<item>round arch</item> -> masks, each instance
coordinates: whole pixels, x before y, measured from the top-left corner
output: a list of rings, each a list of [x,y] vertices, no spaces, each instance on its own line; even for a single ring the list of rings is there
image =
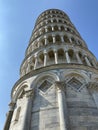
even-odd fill
[[[38,77],[34,79],[36,80],[33,80],[32,84],[31,82],[31,88],[32,88],[36,87],[39,82],[43,79],[46,80],[44,79],[51,78],[53,81],[54,79],[54,83],[56,81],[60,81],[60,79],[58,75],[52,72],[46,72],[44,73],[43,73],[37,76]]]
[[[12,97],[12,99],[15,103],[18,98],[20,94],[23,94],[21,93],[25,90],[24,89],[29,87],[28,83],[26,82],[25,82],[20,85],[19,86],[15,93]]]
[[[69,71],[71,72],[67,72],[64,74],[64,78],[66,78],[65,81],[67,78],[67,77],[71,76],[76,77],[74,76],[78,76],[84,79],[84,80],[87,84],[90,80],[90,79],[85,73],[81,72],[81,73],[77,71],[78,72],[74,71]]]

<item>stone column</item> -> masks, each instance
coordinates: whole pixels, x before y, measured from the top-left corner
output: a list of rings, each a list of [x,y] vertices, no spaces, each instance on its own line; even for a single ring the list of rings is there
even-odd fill
[[[48,32],[48,28],[46,26],[45,30],[46,34]]]
[[[44,66],[48,65],[47,64],[47,52],[45,52],[44,55]]]
[[[55,64],[58,64],[58,57],[57,50],[54,51],[55,60]]]
[[[24,98],[25,98],[24,102],[25,100],[24,105],[24,107],[25,111],[24,109],[23,119],[21,123],[21,130],[29,130],[30,126],[31,121],[30,123],[31,119],[32,107],[32,106],[34,94],[34,90],[32,88],[31,90],[25,91]]]
[[[57,42],[56,41],[55,36],[53,36],[53,43]]]
[[[26,73],[30,72],[30,62],[28,62],[27,67]]]
[[[88,66],[92,66],[91,65],[86,55],[84,57],[86,62]]]
[[[52,24],[53,23],[53,19],[51,19]]]
[[[38,38],[38,49],[40,46],[40,40]]]
[[[47,37],[45,37],[45,45],[49,44],[48,43]]]
[[[77,51],[75,52],[76,54],[76,56],[78,63],[82,64],[82,62]]]
[[[61,32],[61,27],[60,26],[58,28]]]
[[[12,118],[14,110],[15,104],[16,103],[11,102],[9,105],[10,109],[8,113],[7,114],[6,123],[5,121],[4,129],[2,130],[9,130]]]
[[[38,57],[36,55],[35,58],[34,71],[37,67],[38,63]]]
[[[61,37],[61,41],[64,42],[64,39],[62,35]]]
[[[67,63],[71,63],[70,58],[68,52],[69,51],[65,51],[65,55],[66,57]]]
[[[65,95],[64,91],[65,87],[64,89],[64,83],[59,81],[58,80],[55,84],[56,88],[57,88],[58,100],[59,111],[60,123],[60,130],[68,130],[68,126],[69,128],[68,123],[68,118],[67,107]]]
[[[54,26],[52,26],[52,31],[54,31]]]
[[[70,43],[72,43],[72,41],[70,37],[69,38]]]

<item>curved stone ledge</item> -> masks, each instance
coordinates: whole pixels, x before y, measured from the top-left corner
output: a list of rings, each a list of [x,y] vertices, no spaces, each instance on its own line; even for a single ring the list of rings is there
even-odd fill
[[[45,67],[39,68],[35,70],[33,70],[29,73],[20,78],[15,84],[12,89],[11,96],[12,98],[12,94],[15,89],[17,86],[18,85],[23,81],[27,79],[40,73],[46,72],[52,70],[57,70],[58,71],[60,69],[76,69],[81,70],[88,71],[98,74],[98,69],[92,68],[94,67],[86,66],[85,66],[81,64],[73,64],[69,63],[71,64],[64,64],[66,63],[62,64],[53,65]]]

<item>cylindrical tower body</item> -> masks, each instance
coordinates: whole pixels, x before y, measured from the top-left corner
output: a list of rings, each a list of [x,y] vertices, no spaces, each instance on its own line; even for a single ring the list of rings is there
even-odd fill
[[[11,96],[11,101],[10,106],[11,108],[8,114],[4,129],[5,130],[98,130],[98,70],[97,61],[95,57],[88,49],[87,45],[81,37],[79,33],[74,26],[67,15],[64,12],[57,9],[51,9],[47,10],[40,15],[37,20],[29,42],[29,44],[26,50],[25,57],[21,65],[20,70],[20,79],[16,83],[12,89]]]

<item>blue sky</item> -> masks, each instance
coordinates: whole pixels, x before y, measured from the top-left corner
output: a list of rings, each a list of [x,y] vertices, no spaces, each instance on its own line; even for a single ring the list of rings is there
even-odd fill
[[[40,13],[47,9],[53,8],[57,8],[62,10],[68,14],[71,20],[78,30],[83,38],[86,42],[90,50],[93,52],[97,59],[98,59],[98,12],[98,0],[27,0],[0,0],[0,130],[4,129],[3,128],[6,116],[5,115],[8,110],[8,105],[10,101],[10,93],[12,88],[15,83],[19,78],[19,72],[20,66],[24,57],[24,54],[33,29],[34,25],[36,19]]]

